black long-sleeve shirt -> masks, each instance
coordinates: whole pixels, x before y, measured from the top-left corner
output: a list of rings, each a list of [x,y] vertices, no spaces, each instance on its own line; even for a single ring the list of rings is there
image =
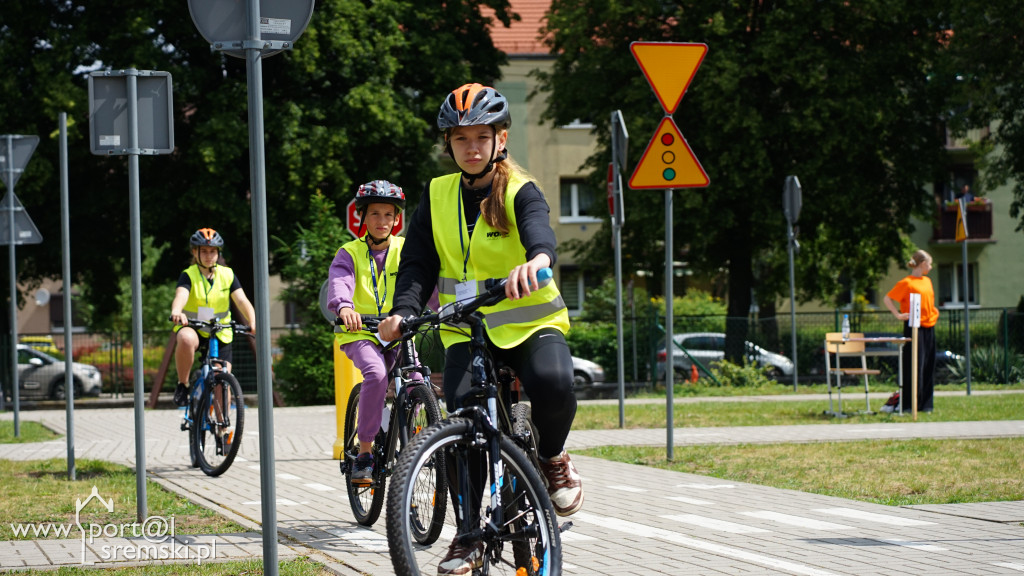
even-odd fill
[[[396,280],[395,293],[391,315],[397,314],[403,317],[420,313],[435,288],[440,270],[440,258],[433,240],[429,187],[429,182],[417,209],[411,216],[407,238],[403,250]],[[556,260],[556,239],[549,221],[549,207],[543,194],[534,182],[523,185],[516,195],[513,206],[519,235],[525,251],[527,261],[542,253],[547,254],[553,267]],[[471,236],[479,211],[480,204],[491,191],[491,186],[475,190],[462,188],[464,213]],[[459,215],[453,213],[447,221],[436,223],[442,226],[459,226]]]

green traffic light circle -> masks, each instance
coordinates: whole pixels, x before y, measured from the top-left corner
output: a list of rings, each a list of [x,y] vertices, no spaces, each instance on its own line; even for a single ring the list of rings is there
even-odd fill
[[[664,180],[669,181],[673,180],[676,176],[675,170],[671,168],[666,168],[663,172],[663,176]]]

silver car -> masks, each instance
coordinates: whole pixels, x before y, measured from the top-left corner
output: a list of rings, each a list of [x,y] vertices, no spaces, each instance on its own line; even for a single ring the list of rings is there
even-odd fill
[[[673,339],[677,344],[688,351],[690,355],[707,368],[713,363],[725,359],[725,333],[703,332],[700,333],[690,333],[674,334]],[[748,341],[745,343],[746,355],[751,361],[760,366],[770,367],[770,375],[774,377],[791,376],[793,372],[793,363],[789,358],[766,350]],[[689,356],[679,347],[674,347],[673,364],[676,379],[684,379],[689,377],[692,363]],[[663,345],[656,354],[656,374],[659,381],[664,381],[666,353]]]
[[[18,344],[19,399],[49,399],[64,400],[66,393],[65,362],[27,345]],[[72,369],[75,397],[90,396],[98,396],[102,388],[102,381],[100,371],[92,365],[73,362]]]

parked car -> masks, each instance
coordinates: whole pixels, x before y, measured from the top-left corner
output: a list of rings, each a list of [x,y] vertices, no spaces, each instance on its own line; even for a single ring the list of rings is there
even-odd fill
[[[26,344],[18,344],[19,399],[49,399],[64,400],[66,392],[65,361],[55,358]],[[102,388],[102,378],[99,370],[92,365],[73,362],[72,369],[75,397],[98,396]]]
[[[614,383],[606,383],[604,371],[602,367],[594,362],[573,356],[572,358],[573,366],[573,387],[574,391],[577,395],[585,398],[588,397],[599,396],[605,388],[610,389]]]
[[[713,363],[723,360],[725,356],[725,333],[701,332],[699,333],[689,333],[673,334],[673,340],[678,346],[674,347],[673,360],[673,367],[677,380],[689,378],[692,364],[690,358],[680,347],[685,348],[692,357],[707,368]],[[782,355],[768,351],[746,340],[745,349],[747,358],[756,365],[769,368],[771,377],[791,376],[793,372],[793,364],[790,359]],[[656,376],[659,382],[665,380],[666,351],[663,343],[656,354]]]

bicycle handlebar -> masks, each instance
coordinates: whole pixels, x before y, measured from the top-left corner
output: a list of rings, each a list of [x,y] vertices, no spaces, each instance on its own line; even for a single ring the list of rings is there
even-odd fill
[[[231,320],[229,324],[224,324],[214,321],[205,321],[193,319],[187,319],[187,323],[182,325],[211,332],[211,334],[223,329],[230,327],[234,332],[248,335],[252,335],[252,330],[250,326]],[[173,322],[173,316],[168,319]]]
[[[484,281],[484,292],[472,299],[462,302],[454,302],[443,307],[440,312],[418,316],[410,316],[403,319],[400,324],[403,339],[412,335],[423,325],[437,325],[442,323],[455,324],[465,321],[472,314],[482,307],[494,305],[506,298],[505,289],[507,278],[492,278]],[[540,283],[553,277],[551,268],[545,267],[537,271],[537,278]]]

